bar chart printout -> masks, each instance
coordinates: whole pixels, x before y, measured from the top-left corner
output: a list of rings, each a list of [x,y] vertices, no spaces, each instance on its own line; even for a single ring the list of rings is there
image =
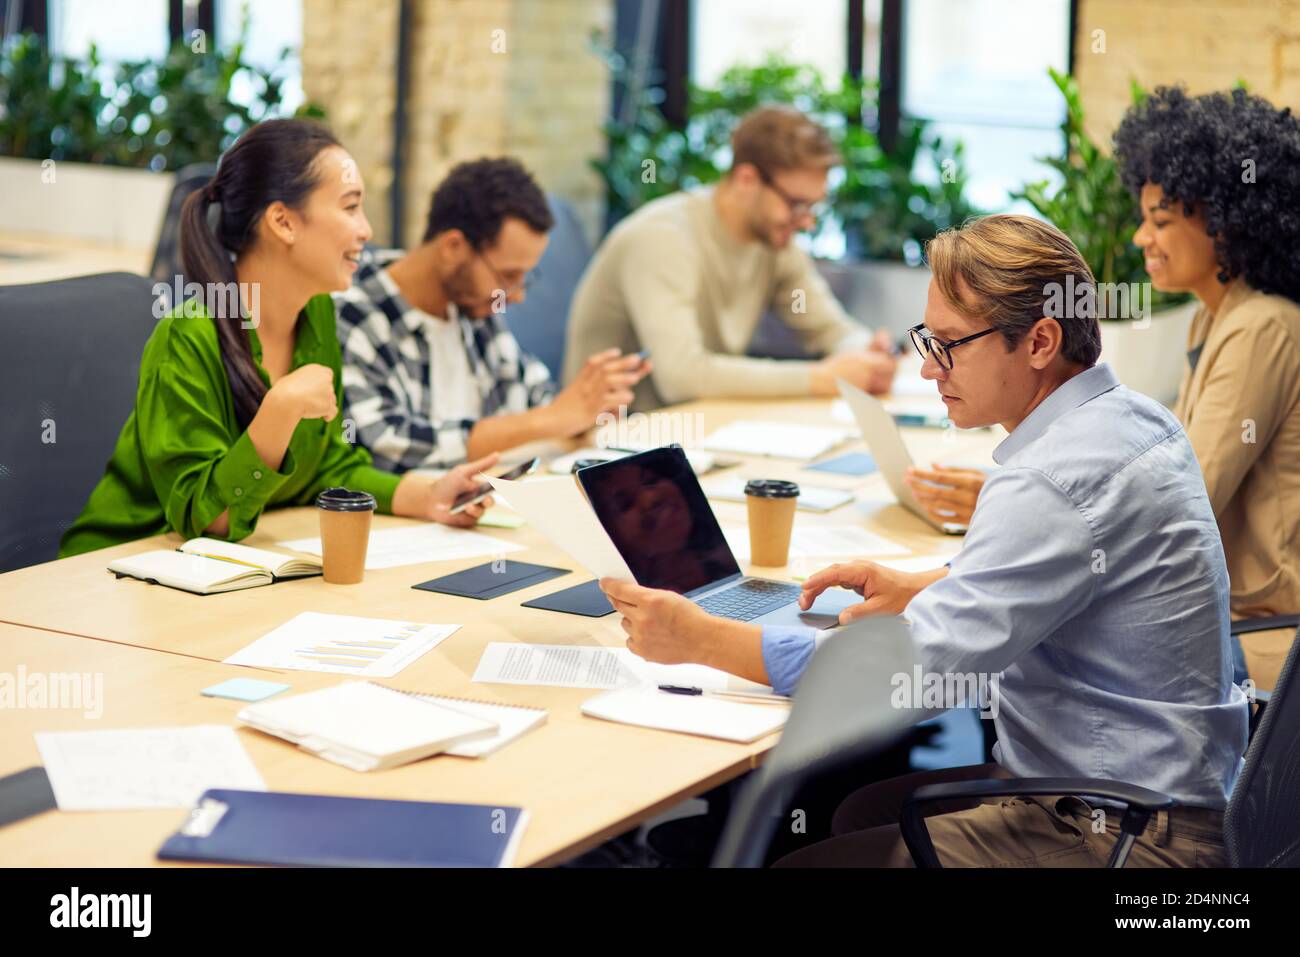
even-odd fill
[[[304,611],[226,659],[225,663],[280,669],[315,671],[364,677],[393,677],[409,664],[450,636],[460,627],[455,624],[433,624],[308,612]]]

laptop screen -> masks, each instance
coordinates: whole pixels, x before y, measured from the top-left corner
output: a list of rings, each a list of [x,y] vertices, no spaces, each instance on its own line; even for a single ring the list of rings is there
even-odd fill
[[[741,572],[695,474],[679,447],[662,447],[582,469],[576,474],[595,512],[638,584],[685,593]]]

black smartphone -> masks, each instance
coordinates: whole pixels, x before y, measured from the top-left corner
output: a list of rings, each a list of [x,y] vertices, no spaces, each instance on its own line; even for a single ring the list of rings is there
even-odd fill
[[[493,492],[493,487],[487,483],[482,483],[475,489],[463,493],[455,499],[450,510],[450,514],[457,514],[470,505],[481,501]],[[513,481],[532,473],[540,465],[540,458],[534,458],[515,467],[497,477]]]

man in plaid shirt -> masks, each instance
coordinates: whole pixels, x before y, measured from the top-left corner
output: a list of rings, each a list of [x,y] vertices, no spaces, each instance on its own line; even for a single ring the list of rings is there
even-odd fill
[[[379,251],[360,266],[351,289],[335,295],[343,360],[345,415],[355,423],[357,440],[371,452],[376,466],[400,473],[415,468],[443,468],[540,439],[569,437],[591,428],[599,415],[632,403],[632,387],[650,371],[650,364],[612,349],[589,358],[571,385],[559,391],[545,365],[521,349],[503,316],[507,303],[523,301],[528,278],[545,250],[553,220],[543,193],[522,165],[510,159],[484,159],[457,165],[434,194],[423,242],[411,251]]]

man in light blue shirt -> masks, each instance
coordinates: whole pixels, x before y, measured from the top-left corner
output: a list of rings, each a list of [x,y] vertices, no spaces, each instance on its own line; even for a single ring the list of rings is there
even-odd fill
[[[1231,679],[1227,575],[1217,526],[1192,449],[1177,420],[1161,405],[1120,385],[1107,365],[1095,365],[1100,350],[1096,316],[1085,299],[1063,305],[1052,289],[1073,273],[1072,289],[1093,279],[1072,243],[1054,228],[1024,217],[994,216],[938,237],[929,249],[933,277],[925,318],[912,336],[955,424],[964,428],[1000,422],[1010,434],[994,453],[999,466],[980,494],[963,548],[947,569],[909,575],[865,561],[832,566],[807,579],[801,600],[805,608],[828,586],[852,587],[866,599],[841,617],[905,612],[924,671],[937,676],[981,675],[995,685],[996,764],[910,776],[862,789],[839,808],[832,838],[787,858],[790,864],[904,864],[909,860],[895,824],[902,801],[919,784],[973,777],[1093,777],[1135,784],[1167,793],[1184,805],[1154,823],[1134,847],[1131,865],[1186,866],[1222,863],[1221,814],[1240,767],[1246,742],[1247,702]],[[607,580],[606,591],[624,616],[631,650],[654,661],[698,661],[792,692],[816,646],[812,629],[776,629],[714,619],[676,595]],[[1106,862],[1118,822],[1096,834],[1092,808],[1075,798],[972,803],[928,822],[940,857],[949,865],[1068,863],[1077,867]]]

